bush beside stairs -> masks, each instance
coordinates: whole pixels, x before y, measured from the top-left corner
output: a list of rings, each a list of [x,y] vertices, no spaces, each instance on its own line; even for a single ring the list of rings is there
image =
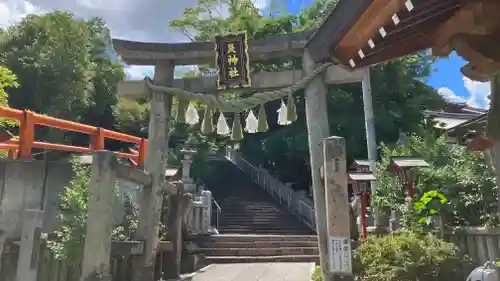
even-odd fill
[[[203,180],[220,206],[222,211],[219,217],[219,235],[200,237],[197,241],[199,248],[194,251],[204,255],[207,263],[237,263],[260,262],[319,262],[316,233],[283,208],[274,198],[257,185],[231,162],[225,161],[212,161],[215,171],[210,177]]]

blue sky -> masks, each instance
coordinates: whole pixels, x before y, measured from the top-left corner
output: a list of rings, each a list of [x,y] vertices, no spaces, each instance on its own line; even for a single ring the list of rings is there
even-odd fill
[[[459,69],[467,63],[455,53],[453,53],[447,58],[438,59],[433,66],[433,70],[427,82],[431,86],[437,90],[447,100],[459,102],[465,102],[471,106],[481,108],[489,108],[488,96],[490,92],[490,84],[473,81],[463,76]],[[302,7],[309,5],[314,0],[282,0],[286,2],[288,12],[293,13],[298,13]]]
[[[483,83],[471,80],[463,76],[459,69],[467,63],[453,52],[448,58],[438,59],[433,66],[433,70],[427,82],[431,86],[437,90],[445,99],[456,102],[464,102],[471,106],[481,108],[489,108],[488,97],[490,91],[490,87],[489,83]],[[253,0],[260,9],[264,15],[268,15],[271,9],[281,11],[285,9],[289,13],[297,13],[315,0],[275,0],[274,5],[270,5],[271,0]],[[134,66],[133,68],[129,68],[127,72],[128,79],[138,79],[135,77],[147,75],[153,76],[153,68],[146,66],[142,67]],[[175,73],[179,76],[186,71],[186,67]]]
[[[482,108],[489,108],[488,96],[490,92],[490,83],[483,83],[471,80],[463,76],[459,69],[467,63],[453,52],[448,58],[438,59],[436,63],[433,66],[433,70],[427,83],[434,88],[444,97],[452,101],[467,102],[470,106]]]

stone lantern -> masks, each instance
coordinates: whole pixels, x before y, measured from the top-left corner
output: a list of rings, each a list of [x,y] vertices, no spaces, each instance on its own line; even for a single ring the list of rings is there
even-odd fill
[[[182,171],[181,179],[184,185],[185,191],[188,192],[194,192],[196,189],[196,184],[195,186],[194,181],[191,177],[190,174],[191,166],[193,162],[193,159],[197,152],[198,151],[194,148],[192,143],[188,141],[184,145],[180,152],[183,156],[182,163],[182,167],[181,171]]]
[[[370,188],[371,181],[375,181],[375,177],[373,173],[369,172],[349,172],[348,175],[348,180],[351,185],[353,189],[354,197],[355,198],[351,204],[353,205],[353,209],[356,210],[357,219],[357,223],[360,228],[363,239],[367,237],[367,223],[366,219],[367,213],[367,201]]]

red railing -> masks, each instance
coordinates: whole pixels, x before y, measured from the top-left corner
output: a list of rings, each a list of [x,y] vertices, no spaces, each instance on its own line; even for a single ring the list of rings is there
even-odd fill
[[[104,143],[105,139],[112,139],[124,142],[138,144],[139,150],[130,149],[131,153],[115,152],[117,156],[130,159],[136,165],[143,166],[145,161],[147,145],[146,139],[133,136],[101,128],[78,123],[38,114],[28,111],[23,111],[0,106],[0,118],[5,118],[20,121],[20,127],[19,140],[11,139],[0,143],[0,150],[8,150],[8,154],[10,159],[20,158],[28,160],[32,160],[32,148],[38,148],[74,152],[88,153],[97,150],[105,150]],[[38,141],[35,140],[35,126],[44,126],[81,133],[88,134],[91,140],[89,147],[85,147],[50,143]]]

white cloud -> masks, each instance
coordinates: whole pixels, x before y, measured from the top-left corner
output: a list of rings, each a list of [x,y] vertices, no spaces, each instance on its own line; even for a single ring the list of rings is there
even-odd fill
[[[145,76],[153,77],[154,71],[154,67],[150,66],[127,66],[125,70],[126,74],[126,79],[129,80],[139,80],[144,79]]]
[[[463,79],[465,87],[470,94],[469,100],[472,106],[483,108],[489,108],[489,100],[488,96],[490,95],[491,91],[491,82],[482,82],[474,81],[464,76]]]
[[[456,103],[460,103],[467,102],[463,97],[458,96],[450,89],[446,87],[442,87],[437,90],[438,92],[445,100]]]
[[[489,99],[488,97],[491,91],[490,82],[482,82],[474,81],[466,77],[463,77],[464,86],[467,90],[470,96],[466,97],[457,96],[456,93],[450,89],[446,87],[442,87],[437,90],[442,97],[447,100],[452,102],[459,103],[466,102],[470,107],[483,108],[489,108]]]
[[[24,1],[10,0],[6,2],[0,1],[0,28],[3,28],[20,21],[24,17],[29,14],[43,13],[41,9],[35,6],[29,1]]]
[[[252,1],[257,8],[261,10],[262,10],[270,6],[270,4],[271,0],[252,0]]]
[[[0,0],[0,28],[16,23],[28,14],[38,14],[55,10],[68,10],[80,18],[99,17],[104,19],[111,31],[111,37],[129,40],[152,42],[180,42],[189,40],[183,34],[169,30],[169,20],[181,17],[185,8],[195,7],[197,0],[168,1],[152,0],[76,0],[72,1],[64,0]],[[152,76],[153,67],[147,66],[126,66],[127,75],[128,79],[142,79],[145,75]],[[270,0],[252,0],[259,9],[264,9],[269,5]]]

